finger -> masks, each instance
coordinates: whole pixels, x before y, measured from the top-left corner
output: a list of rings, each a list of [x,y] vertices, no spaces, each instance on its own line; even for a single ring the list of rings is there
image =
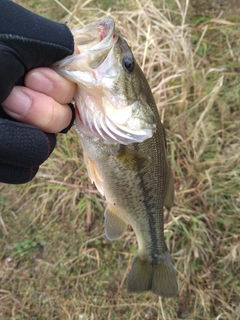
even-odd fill
[[[8,98],[3,102],[2,106],[5,112],[10,116],[18,121],[33,125],[37,127],[43,131],[50,133],[56,133],[61,131],[68,126],[72,118],[72,112],[68,105],[63,105],[55,101],[53,98],[41,93],[32,90],[28,88],[19,86],[15,86]]]
[[[76,89],[76,84],[64,78],[57,73],[53,70],[49,68],[38,68],[32,70],[28,72],[25,78],[25,85],[29,88],[38,92],[43,93],[51,97],[55,100],[61,104],[65,104],[70,103],[73,99],[74,94]]]

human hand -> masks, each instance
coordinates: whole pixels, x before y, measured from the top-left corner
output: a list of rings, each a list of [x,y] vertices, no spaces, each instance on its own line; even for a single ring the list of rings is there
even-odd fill
[[[57,133],[68,127],[72,119],[72,111],[68,104],[72,101],[76,88],[76,84],[67,80],[50,68],[42,67],[30,70],[25,77],[25,86],[15,86],[6,100],[2,103],[2,107],[6,114],[14,119],[37,127],[43,131],[50,133]]]
[[[31,180],[38,170],[40,164],[45,161],[55,147],[56,140],[55,133],[71,126],[73,118],[73,113],[67,104],[72,100],[75,89],[75,85],[60,76],[49,68],[34,68],[39,67],[46,67],[63,58],[73,53],[74,45],[73,38],[69,30],[65,25],[56,23],[38,16],[8,0],[1,0],[0,5],[0,107],[0,126],[0,181],[8,183],[23,183]],[[25,87],[15,85],[23,85],[25,77]],[[21,122],[15,122],[13,118]]]

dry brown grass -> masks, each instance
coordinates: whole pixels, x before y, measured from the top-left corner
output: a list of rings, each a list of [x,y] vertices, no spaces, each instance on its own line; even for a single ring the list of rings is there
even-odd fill
[[[0,257],[0,319],[152,319],[240,319],[240,159],[240,141],[239,38],[240,28],[235,14],[227,4],[226,11],[221,16],[218,9],[205,10],[201,15],[185,1],[105,1],[101,4],[96,1],[61,2],[70,12],[59,8],[57,1],[33,2],[22,0],[22,4],[31,6],[32,10],[45,15],[51,15],[49,8],[54,8],[58,14],[57,19],[67,20],[72,28],[79,23],[74,16],[79,18],[81,26],[110,15],[116,22],[117,27],[129,43],[151,86],[162,119],[166,128],[169,147],[169,156],[174,174],[176,194],[175,205],[170,214],[166,215],[165,235],[178,273],[180,291],[178,298],[169,300],[156,297],[151,294],[129,295],[124,282],[137,246],[134,233],[129,229],[120,240],[113,243],[106,241],[103,236],[103,213],[104,203],[88,179],[77,137],[73,129],[67,136],[59,136],[57,148],[32,182],[23,186],[13,186],[1,185],[0,208],[0,238],[2,251]]]

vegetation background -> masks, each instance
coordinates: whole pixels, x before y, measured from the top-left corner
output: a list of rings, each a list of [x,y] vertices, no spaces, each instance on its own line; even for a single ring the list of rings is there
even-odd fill
[[[163,299],[148,293],[137,295],[127,294],[125,280],[137,247],[136,238],[130,227],[120,240],[113,242],[105,241],[103,226],[104,202],[88,179],[78,139],[73,127],[68,135],[59,135],[56,150],[40,169],[36,179],[25,185],[0,185],[0,319],[88,319],[92,320],[123,319],[240,319],[240,110],[240,10],[239,1],[177,0],[108,0],[102,1],[86,0],[18,0],[17,2],[35,12],[51,19],[68,22],[70,27],[82,26],[107,16],[113,17],[118,28],[130,45],[151,86],[162,119],[166,127],[170,162],[174,173],[176,196],[174,209],[165,217],[165,235],[177,270],[179,283],[179,296],[174,299]]]

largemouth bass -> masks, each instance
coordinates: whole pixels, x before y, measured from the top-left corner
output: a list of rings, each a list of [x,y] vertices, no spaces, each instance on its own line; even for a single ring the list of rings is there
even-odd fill
[[[75,97],[76,109],[76,128],[83,148],[85,160],[90,178],[95,184],[100,193],[106,198],[107,205],[105,211],[105,229],[106,237],[110,240],[115,240],[125,232],[127,224],[131,225],[136,235],[138,243],[138,253],[135,257],[127,279],[127,287],[130,292],[141,292],[150,290],[159,296],[172,297],[177,295],[178,291],[176,276],[171,257],[164,239],[164,205],[169,211],[173,204],[174,195],[172,174],[166,158],[166,142],[164,128],[160,120],[151,90],[127,43],[122,36],[115,31],[114,21],[108,17],[98,22],[90,25],[75,32],[75,40],[80,51],[79,55],[63,59],[54,66],[55,70],[67,78],[77,83],[78,87]]]

